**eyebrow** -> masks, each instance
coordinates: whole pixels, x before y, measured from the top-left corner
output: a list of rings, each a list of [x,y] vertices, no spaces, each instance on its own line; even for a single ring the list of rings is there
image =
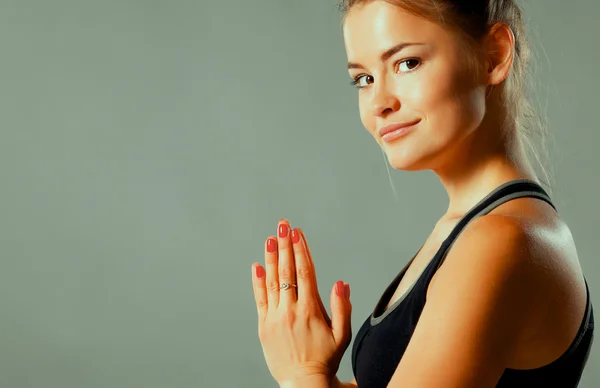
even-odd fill
[[[424,43],[400,43],[385,51],[381,54],[380,58],[381,62],[387,61],[390,57],[399,52],[405,48],[409,46],[416,45],[424,45]],[[348,62],[348,69],[364,69],[364,67],[357,63]]]

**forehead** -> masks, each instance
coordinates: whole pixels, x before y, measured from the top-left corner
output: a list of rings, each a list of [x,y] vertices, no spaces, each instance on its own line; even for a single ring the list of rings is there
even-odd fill
[[[399,43],[410,42],[431,43],[446,38],[442,35],[448,35],[442,28],[435,23],[410,13],[399,7],[383,1],[373,1],[354,6],[346,15],[343,26],[343,36],[348,58],[367,57],[374,55],[378,55],[383,51]]]

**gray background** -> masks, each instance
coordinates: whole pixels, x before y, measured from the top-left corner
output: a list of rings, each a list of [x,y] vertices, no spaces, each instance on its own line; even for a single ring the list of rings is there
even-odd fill
[[[354,335],[387,284],[421,245],[447,204],[445,192],[432,172],[403,173],[389,168],[377,144],[363,128],[358,117],[356,91],[349,84],[336,0],[292,0],[48,1],[2,0],[0,7],[0,131],[0,386],[11,388],[40,387],[275,387],[264,360],[257,336],[256,312],[251,287],[250,263],[263,260],[263,240],[274,231],[281,216],[304,229],[313,252],[321,293],[328,308],[331,286],[339,278],[351,283]],[[556,144],[550,146],[556,181],[551,196],[572,230],[592,295],[599,291],[597,218],[598,183],[597,66],[599,59],[596,22],[600,4],[593,0],[530,0],[525,7],[536,57],[535,83],[537,100],[545,113]],[[598,354],[594,348],[580,387],[596,387],[600,382]],[[337,374],[343,381],[351,380],[350,347]]]

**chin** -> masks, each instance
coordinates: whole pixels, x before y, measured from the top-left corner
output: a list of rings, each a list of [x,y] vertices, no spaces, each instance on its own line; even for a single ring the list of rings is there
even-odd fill
[[[428,163],[426,163],[424,159],[420,158],[413,153],[409,153],[391,152],[387,151],[387,158],[390,166],[396,170],[405,171],[422,171],[428,169]]]
[[[427,157],[425,150],[419,147],[411,146],[407,147],[403,144],[396,143],[388,144],[379,145],[387,157],[388,162],[393,169],[404,171],[421,171],[430,169],[431,165],[431,157]]]

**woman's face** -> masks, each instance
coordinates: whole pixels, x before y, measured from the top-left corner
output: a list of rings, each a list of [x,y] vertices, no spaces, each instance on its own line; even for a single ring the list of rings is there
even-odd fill
[[[452,161],[454,154],[468,151],[465,140],[480,126],[485,113],[485,80],[479,80],[469,68],[466,56],[456,37],[438,25],[406,12],[400,8],[382,0],[354,6],[347,14],[343,28],[343,33],[349,65],[349,76],[357,81],[360,117],[364,126],[386,153],[390,164],[396,169],[409,170],[437,169]],[[383,127],[393,124],[413,124],[404,135],[387,140],[378,133]]]

